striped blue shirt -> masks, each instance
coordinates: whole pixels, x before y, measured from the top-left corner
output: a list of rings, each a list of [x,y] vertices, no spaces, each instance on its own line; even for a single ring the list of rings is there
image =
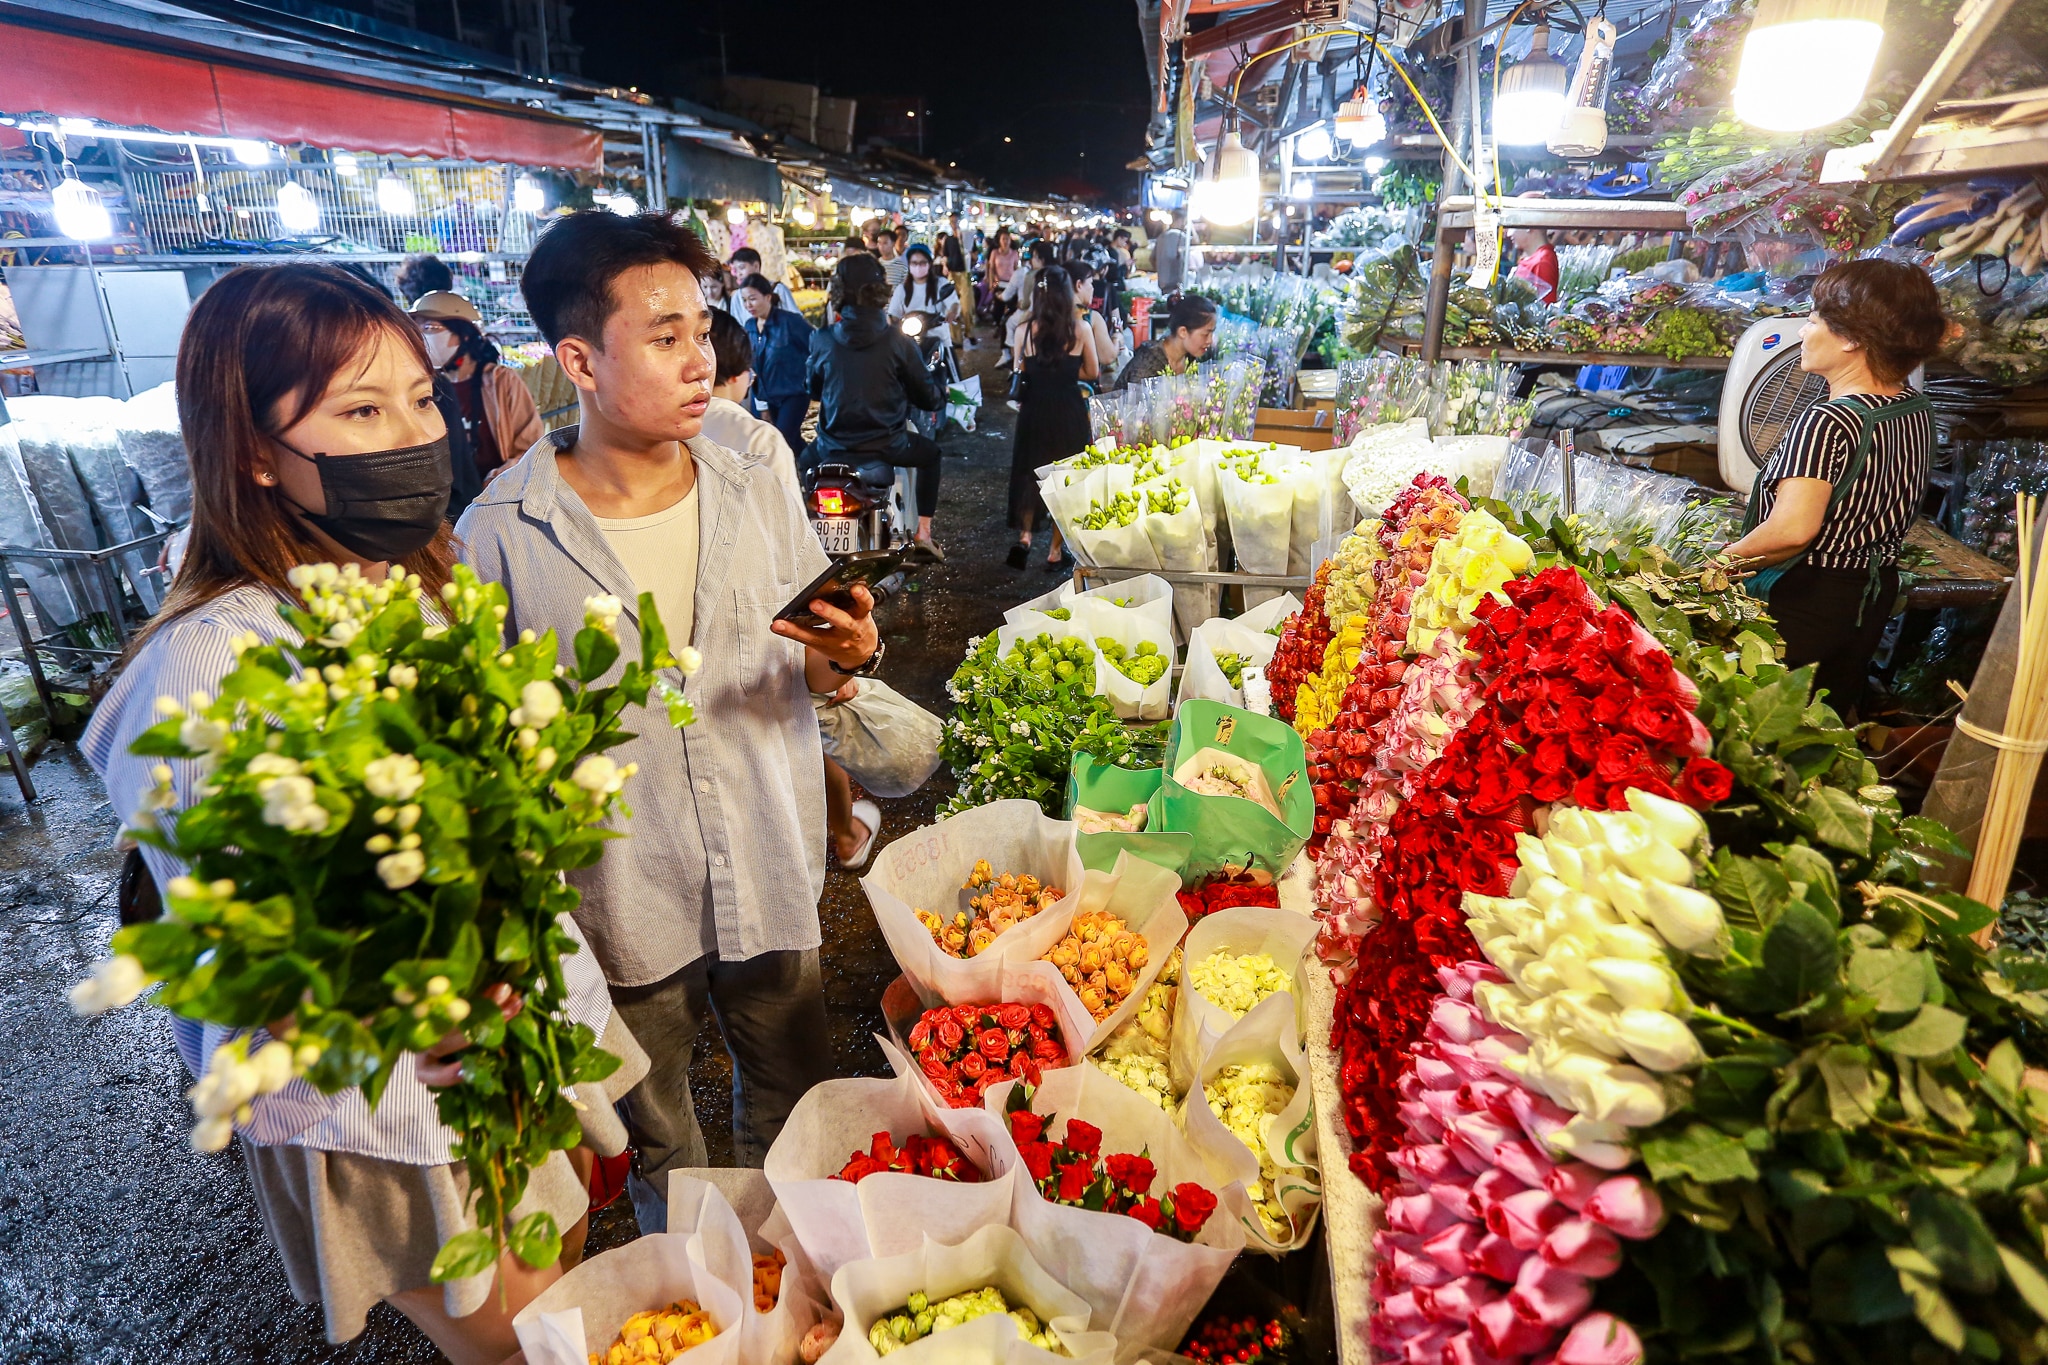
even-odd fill
[[[149,773],[159,760],[131,755],[129,744],[158,719],[153,706],[160,695],[186,700],[195,690],[217,696],[221,680],[235,665],[234,638],[252,631],[265,641],[300,638],[278,615],[279,596],[259,583],[228,592],[177,621],[165,623],[122,672],[94,714],[80,745],[85,756],[102,778],[115,814],[125,828],[154,784]],[[254,1101],[252,1122],[236,1129],[245,1139],[266,1145],[289,1144],[416,1165],[447,1164],[456,1133],[440,1123],[433,1093],[415,1075],[413,1054],[402,1054],[374,1112],[359,1088],[325,1096],[301,1079]],[[594,955],[587,950],[566,957],[564,967],[571,1019],[588,1025],[602,1038],[610,1013],[610,997]],[[180,1049],[188,1066],[201,1075],[216,1048],[236,1032],[214,1024],[197,1031],[181,1020]],[[170,760],[179,808],[194,800],[205,773],[200,760]],[[141,850],[160,888],[185,870],[181,864],[152,847]],[[581,943],[584,936],[566,916],[561,926]],[[264,1041],[260,1029],[252,1047]]]
[[[702,668],[681,683],[698,716],[695,725],[677,731],[656,711],[626,718],[638,736],[611,754],[640,768],[622,793],[632,812],[597,864],[568,874],[583,900],[575,913],[611,983],[628,988],[660,981],[705,955],[736,962],[768,952],[817,948],[821,941],[817,904],[825,882],[823,756],[801,645],[770,632],[773,614],[830,566],[795,492],[760,459],[701,436],[688,443],[696,465],[699,530],[692,644],[703,656]],[[587,506],[559,474],[556,451],[574,448],[576,426],[553,432],[490,484],[457,525],[465,559],[482,577],[504,583],[509,597],[508,632],[556,630],[564,663],[573,666],[573,642],[590,595],[611,594],[629,606],[619,630],[624,660],[638,657],[637,590]]]

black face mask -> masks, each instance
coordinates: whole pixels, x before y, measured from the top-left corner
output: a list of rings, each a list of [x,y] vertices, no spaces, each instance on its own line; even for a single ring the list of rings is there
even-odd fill
[[[452,487],[452,468],[446,434],[431,442],[417,446],[339,457],[323,454],[306,455],[286,445],[291,453],[316,465],[327,512],[318,516],[293,502],[301,518],[344,549],[368,561],[394,562],[416,553],[432,540],[443,520]]]

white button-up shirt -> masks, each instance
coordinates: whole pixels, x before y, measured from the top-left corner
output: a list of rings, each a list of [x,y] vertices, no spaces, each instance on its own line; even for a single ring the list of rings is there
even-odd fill
[[[638,986],[662,980],[706,953],[737,961],[771,951],[815,949],[822,941],[817,909],[824,881],[823,755],[807,682],[803,647],[768,630],[774,614],[829,566],[797,497],[758,459],[700,436],[688,444],[696,465],[700,531],[693,639],[704,665],[682,685],[698,716],[695,725],[676,731],[656,705],[626,719],[639,737],[610,752],[619,762],[640,764],[623,795],[632,812],[597,864],[568,874],[584,898],[575,915],[613,986]],[[482,577],[504,583],[510,598],[507,632],[556,630],[564,663],[570,665],[586,597],[609,593],[628,605],[619,629],[624,661],[638,656],[637,590],[586,505],[560,475],[555,454],[574,446],[577,428],[554,431],[472,503],[456,530],[466,559]]]

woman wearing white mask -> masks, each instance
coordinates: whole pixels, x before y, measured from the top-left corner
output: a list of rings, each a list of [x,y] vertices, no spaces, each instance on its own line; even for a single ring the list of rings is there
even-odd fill
[[[408,309],[421,332],[430,361],[454,389],[479,474],[487,480],[504,465],[520,457],[543,435],[543,426],[533,395],[516,372],[500,363],[497,348],[481,334],[481,315],[470,301],[449,291],[435,291],[420,298]]]

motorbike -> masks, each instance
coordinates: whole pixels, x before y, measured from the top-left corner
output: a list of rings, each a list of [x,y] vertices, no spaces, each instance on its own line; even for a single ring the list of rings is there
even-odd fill
[[[822,548],[833,557],[894,546],[896,528],[903,523],[891,510],[898,469],[884,462],[871,460],[853,464],[835,460],[819,464],[805,476],[807,509]]]
[[[912,312],[904,314],[898,324],[900,330],[917,343],[920,355],[934,384],[944,393],[959,383],[960,376],[951,341],[950,327],[943,315],[929,312]],[[910,420],[913,428],[928,438],[936,439],[946,411],[943,406],[936,413],[913,409]]]

